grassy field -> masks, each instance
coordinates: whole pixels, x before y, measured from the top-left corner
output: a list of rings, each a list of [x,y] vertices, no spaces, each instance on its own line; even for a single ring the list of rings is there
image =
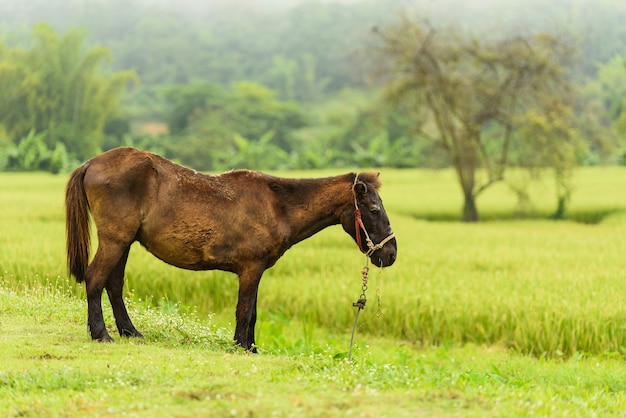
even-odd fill
[[[167,266],[136,246],[131,252],[127,273],[127,295],[137,327],[147,336],[143,342],[121,340],[109,346],[89,342],[83,288],[67,279],[64,252],[63,188],[67,177],[42,174],[0,174],[0,410],[11,416],[67,416],[94,415],[161,416],[235,415],[252,416],[411,416],[428,414],[436,416],[620,416],[626,409],[626,310],[624,306],[626,259],[626,168],[586,168],[577,172],[569,217],[579,222],[547,220],[556,203],[550,185],[535,185],[532,190],[533,205],[525,207],[522,220],[513,195],[501,184],[480,197],[478,205],[485,222],[473,225],[454,222],[462,206],[453,171],[383,171],[383,198],[397,236],[399,251],[397,264],[387,270],[371,270],[368,306],[360,317],[354,362],[344,360],[355,312],[351,305],[360,294],[360,269],[366,261],[340,227],[330,228],[291,249],[264,277],[259,292],[260,323],[256,326],[262,355],[249,357],[230,348],[238,283],[234,275],[220,272],[187,272]],[[107,325],[115,327],[105,302]]]

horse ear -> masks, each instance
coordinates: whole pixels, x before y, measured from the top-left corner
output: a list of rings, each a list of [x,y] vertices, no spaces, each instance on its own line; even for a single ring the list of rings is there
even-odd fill
[[[366,184],[360,181],[357,181],[354,186],[354,191],[357,196],[360,197],[364,196],[367,192],[367,188]]]

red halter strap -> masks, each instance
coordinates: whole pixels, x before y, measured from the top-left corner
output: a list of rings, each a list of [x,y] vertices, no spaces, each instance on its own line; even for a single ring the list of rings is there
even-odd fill
[[[355,229],[356,241],[359,248],[362,253],[366,253],[362,245],[362,242],[360,230],[361,228],[367,234],[366,230],[361,218],[361,212],[359,208],[358,207],[354,210],[355,222]]]

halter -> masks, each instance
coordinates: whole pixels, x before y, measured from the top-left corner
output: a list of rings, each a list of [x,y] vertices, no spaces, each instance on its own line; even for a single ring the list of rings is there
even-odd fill
[[[375,245],[371,240],[361,218],[361,212],[358,206],[357,195],[355,188],[358,181],[358,174],[355,174],[355,179],[352,188],[354,199],[355,208],[354,212],[355,218],[355,238],[360,251],[366,255],[366,264],[361,271],[362,277],[362,292],[357,302],[353,303],[353,306],[357,308],[357,311],[352,330],[348,360],[351,360],[352,356],[352,351],[357,323],[360,311],[364,309],[367,299],[365,294],[368,285],[369,257],[376,251],[380,249],[388,242],[396,236],[393,232],[379,243]],[[368,250],[366,252],[363,246],[360,231],[361,229],[364,233],[366,238],[366,242]],[[380,309],[380,298],[379,301],[379,313]]]
[[[393,232],[379,243],[375,245],[371,240],[367,231],[362,221],[361,212],[358,206],[356,190],[355,189],[358,179],[358,174],[355,174],[355,178],[354,183],[352,187],[354,198],[355,208],[354,212],[355,218],[355,229],[356,241],[359,248],[362,253],[369,257],[376,251],[380,249],[388,242],[396,236]],[[363,248],[360,230],[364,232],[366,238],[366,242],[368,250],[367,251]]]

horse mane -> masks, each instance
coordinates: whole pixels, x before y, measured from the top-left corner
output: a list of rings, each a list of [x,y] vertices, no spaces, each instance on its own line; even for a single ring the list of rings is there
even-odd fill
[[[364,182],[368,189],[377,192],[382,188],[382,183],[379,176],[380,172],[371,171],[358,173],[347,173],[336,177],[320,178],[287,178],[277,177],[259,172],[255,172],[246,170],[236,170],[236,174],[242,174],[253,175],[264,178],[272,189],[276,191],[280,190],[285,191],[285,196],[296,195],[298,190],[309,187],[315,187],[320,180],[328,180],[343,181],[347,180],[353,183],[356,176],[360,182]]]
[[[363,172],[357,174],[359,180],[365,183],[368,189],[375,191],[379,191],[382,186],[382,183],[379,176],[380,172],[370,171],[368,172]]]

